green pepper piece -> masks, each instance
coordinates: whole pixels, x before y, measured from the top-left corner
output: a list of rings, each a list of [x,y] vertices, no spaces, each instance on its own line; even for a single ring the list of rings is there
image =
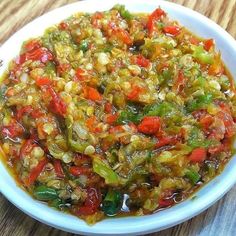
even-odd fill
[[[97,156],[94,156],[93,159],[93,171],[97,173],[99,175],[105,179],[105,183],[107,184],[116,185],[122,184],[122,182],[123,182],[121,177],[119,177],[117,173],[113,171],[111,167]]]
[[[109,190],[107,194],[106,195],[105,199],[103,201],[102,205],[102,209],[107,216],[112,216],[116,215],[119,211],[122,205],[122,199],[123,201],[122,194],[120,192],[113,190]]]
[[[44,185],[39,185],[41,186],[36,187],[34,190],[33,194],[35,198],[41,201],[46,201],[53,200],[59,197],[58,196],[58,195],[55,189],[48,187]]]
[[[108,44],[108,46],[107,44],[103,50],[105,52],[111,52],[113,48],[113,45]]]
[[[118,10],[120,14],[123,18],[127,20],[131,20],[132,19],[132,15],[127,9],[126,10],[124,5],[120,5],[118,4],[114,6],[114,9]]]
[[[206,51],[204,49],[202,45],[198,46],[194,46],[193,49],[193,57],[199,61],[200,63],[205,64],[213,64],[214,58],[214,56]]]
[[[201,95],[197,97],[197,98],[193,100],[188,102],[186,107],[187,111],[187,112],[191,112],[196,110],[206,108],[208,104],[210,104],[212,102],[213,98],[212,94],[204,94],[206,95]]]
[[[128,108],[128,109],[122,111],[119,115],[116,122],[118,124],[124,124],[128,122],[132,122],[136,124],[140,123],[141,119],[142,119],[142,115],[137,113],[137,112],[132,110]]]
[[[88,142],[81,140],[77,139],[79,140],[74,140],[72,136],[73,136],[73,119],[70,117],[68,117],[65,121],[67,129],[67,137],[68,143],[72,150],[78,152],[83,153],[85,149],[89,144]]]
[[[166,102],[165,102],[158,104],[154,104],[146,106],[144,109],[144,111],[145,115],[150,116],[159,116],[161,117],[168,116],[172,113],[175,113],[176,108],[175,108],[173,104]]]
[[[88,41],[84,40],[83,39],[80,43],[79,48],[81,50],[84,52],[85,52],[89,49],[89,45]]]
[[[50,204],[51,207],[58,209],[62,209],[64,205],[63,201],[61,200],[63,199],[57,198],[53,200]]]
[[[2,85],[0,88],[0,102],[4,100],[5,99],[5,95],[4,97],[5,93],[5,92],[7,88],[5,85]],[[0,80],[1,80],[1,79],[0,78]]]
[[[194,185],[199,181],[201,177],[199,173],[194,170],[190,169],[186,171],[185,176],[186,177],[190,180],[193,185]]]

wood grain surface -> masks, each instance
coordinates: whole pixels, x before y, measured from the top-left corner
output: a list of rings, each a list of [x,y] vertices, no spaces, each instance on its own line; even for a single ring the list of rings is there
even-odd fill
[[[160,236],[194,236],[198,235],[203,236],[207,235],[208,236],[236,236],[236,185],[228,194],[213,206],[201,214],[186,222],[174,227],[151,235]],[[76,2],[76,0],[5,0],[0,0],[0,45],[15,32],[27,23],[39,16],[50,10],[69,3]],[[73,234],[67,233],[50,227],[38,222],[24,214],[10,203],[0,194],[0,236],[7,236],[11,235],[16,236],[72,236]],[[173,0],[172,2],[178,3],[193,9],[212,19],[225,29],[236,39],[236,0]],[[102,0],[98,0],[101,4]]]

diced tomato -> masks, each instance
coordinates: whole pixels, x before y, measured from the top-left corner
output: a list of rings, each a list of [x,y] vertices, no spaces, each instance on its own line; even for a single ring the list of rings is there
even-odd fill
[[[61,163],[61,161],[57,159],[55,159],[53,163],[54,168],[55,170],[55,174],[56,172],[57,177],[62,178],[66,177],[65,176]]]
[[[78,68],[76,71],[76,78],[81,81],[84,81],[82,80],[86,79],[86,71],[84,69]]]
[[[154,134],[158,132],[160,128],[161,125],[160,118],[156,116],[147,116],[143,118],[141,122],[138,126],[138,128],[137,126],[139,132],[146,134]]]
[[[63,116],[65,115],[67,108],[66,104],[65,103],[61,98],[54,90],[52,87],[48,86],[48,88],[47,89],[51,96],[50,107],[53,113],[54,112],[56,114]]]
[[[32,185],[36,180],[41,173],[48,162],[49,161],[45,158],[41,160],[36,167],[33,168],[29,174],[28,178],[25,181],[26,186],[28,186],[28,187]]]
[[[104,108],[105,112],[110,113],[112,112],[112,104],[110,102],[106,102],[104,106]]]
[[[117,120],[118,116],[118,114],[116,113],[114,114],[108,114],[106,117],[106,122],[111,125],[112,124]]]
[[[158,8],[149,16],[148,20],[147,25],[146,25],[149,32],[151,34],[153,33],[155,24],[155,21],[159,21],[157,20],[161,19],[162,16],[166,16],[166,14],[161,8]]]
[[[206,159],[207,155],[206,149],[204,148],[197,148],[193,150],[189,157],[189,160],[192,162],[202,162]]]
[[[101,193],[95,188],[89,187],[87,190],[87,197],[84,203],[84,206],[79,207],[79,209],[75,212],[77,216],[85,215],[83,216],[94,214],[97,210],[99,207],[101,203],[102,197],[101,198]]]
[[[180,27],[176,26],[165,26],[163,29],[164,33],[167,34],[174,36],[177,36],[180,32],[181,28],[180,30]]]
[[[131,91],[127,96],[128,99],[134,101],[138,99],[140,94],[144,91],[144,89],[140,87],[135,85],[135,87],[134,85]]]
[[[101,101],[102,99],[102,95],[97,91],[98,90],[92,87],[86,86],[88,87],[84,87],[84,89],[83,87],[84,93],[85,98],[87,98],[93,101]]]
[[[62,22],[59,24],[59,28],[62,30],[66,30],[68,28],[68,24],[66,22]]]
[[[150,63],[151,62],[142,55],[140,54],[136,56],[135,59],[135,63],[140,66],[143,67],[149,67]]]
[[[205,41],[204,42],[204,48],[207,52],[208,51],[213,47],[214,43],[213,39],[209,39]]]
[[[41,78],[37,78],[35,81],[36,85],[39,86],[43,86],[50,85],[51,84],[51,80],[47,77],[39,77]]]
[[[91,168],[85,167],[72,166],[69,168],[69,172],[73,175],[75,176],[86,175],[90,174],[92,172]]]

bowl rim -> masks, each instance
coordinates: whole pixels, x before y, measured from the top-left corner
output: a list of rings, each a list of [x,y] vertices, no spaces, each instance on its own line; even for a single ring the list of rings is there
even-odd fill
[[[106,234],[107,235],[119,235],[123,234],[128,235],[133,235],[144,234],[162,230],[183,222],[191,218],[200,213],[209,207],[222,197],[236,182],[236,160],[235,155],[226,166],[224,171],[218,176],[204,186],[199,192],[203,191],[203,195],[193,201],[189,199],[175,206],[160,212],[147,216],[107,219],[100,222],[91,227],[81,220],[74,216],[59,212],[33,199],[23,190],[17,186],[11,175],[7,171],[4,164],[0,161],[0,171],[2,176],[0,182],[0,190],[3,195],[18,208],[33,218],[41,222],[62,230],[74,233],[96,235]],[[124,4],[128,6],[145,4],[151,11],[159,6],[170,9],[174,11],[179,11],[183,14],[188,16],[199,22],[204,21],[204,24],[211,26],[212,31],[215,31],[228,45],[235,56],[236,54],[236,42],[233,37],[214,22],[201,14],[185,7],[171,2],[156,0],[150,0],[146,3],[145,0],[128,1],[124,0],[103,1],[104,5],[101,7],[106,9],[117,3]],[[69,4],[53,10],[37,18],[26,25],[10,37],[0,48],[0,55],[5,52],[5,48],[10,49],[9,45],[15,42],[15,38],[42,21],[45,21],[51,17],[57,16],[55,23],[67,17],[58,17],[64,12],[68,11],[72,12],[74,9],[79,9],[79,7],[86,9],[90,7],[93,9],[97,2],[96,0],[88,0]],[[205,186],[212,188],[210,194],[204,193]],[[227,179],[226,183],[222,181],[222,178]],[[4,70],[0,67],[0,74]]]

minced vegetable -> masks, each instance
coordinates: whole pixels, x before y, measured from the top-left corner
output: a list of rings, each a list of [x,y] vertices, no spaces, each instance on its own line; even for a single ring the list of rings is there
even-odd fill
[[[20,54],[9,64],[9,68],[2,77],[0,88],[0,139],[2,152],[6,163],[20,185],[36,199],[46,202],[51,206],[60,210],[69,212],[92,224],[104,218],[125,215],[146,215],[171,206],[187,198],[201,186],[221,172],[233,153],[232,144],[235,133],[236,102],[234,84],[221,59],[220,53],[215,50],[214,40],[198,38],[177,22],[169,19],[166,13],[160,7],[150,14],[132,14],[123,6],[117,5],[107,12],[79,13],[48,29],[43,36],[27,40],[22,46]]]

